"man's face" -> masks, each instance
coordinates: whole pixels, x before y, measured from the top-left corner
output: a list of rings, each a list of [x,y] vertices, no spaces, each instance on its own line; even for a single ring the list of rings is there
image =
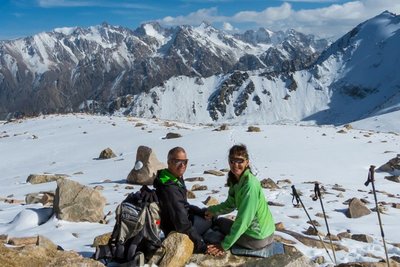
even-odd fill
[[[187,165],[188,161],[187,156],[186,158],[186,153],[179,151],[180,152],[176,152],[170,160],[168,160],[168,169],[174,176],[179,177],[183,176],[183,175],[186,170]]]

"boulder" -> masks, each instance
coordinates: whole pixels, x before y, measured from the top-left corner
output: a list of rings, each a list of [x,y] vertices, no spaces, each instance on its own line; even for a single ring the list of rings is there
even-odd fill
[[[254,126],[248,126],[248,128],[247,132],[261,132],[261,131],[260,127]]]
[[[181,267],[185,265],[192,255],[194,247],[193,243],[187,235],[180,233],[175,232],[171,232],[163,242],[161,247],[149,261],[147,265],[151,266],[154,264],[160,267]]]
[[[0,243],[0,266],[40,266],[56,267],[61,266],[74,266],[97,267],[105,266],[102,263],[88,258],[84,258],[76,252],[58,250],[56,245],[46,239],[48,241],[40,241],[35,245],[28,245],[16,248],[5,247],[5,245]],[[46,240],[43,237],[39,239]]]
[[[353,234],[351,237],[351,239],[358,241],[367,243],[371,243],[373,242],[373,238],[372,237],[365,234]]]
[[[205,173],[203,174],[209,174],[217,176],[225,176],[225,173],[221,171],[217,170],[207,170],[203,172]]]
[[[116,157],[116,156],[112,150],[113,149],[107,148],[102,151],[101,152],[98,158],[99,159],[108,159]]]
[[[207,206],[211,206],[219,204],[219,202],[216,198],[209,196],[204,202],[203,200],[203,204],[205,204]]]
[[[94,247],[96,247],[100,245],[107,245],[111,237],[112,232],[108,232],[108,233],[103,234],[95,237],[93,242],[91,246]]]
[[[104,214],[103,210],[107,200],[101,195],[100,191],[91,188],[87,186],[82,185],[77,182],[67,179],[57,181],[57,187],[54,200],[54,211],[59,219],[76,222],[88,221],[89,222],[99,222],[104,219]]]
[[[278,232],[282,232],[288,234],[292,236],[299,241],[305,245],[311,247],[317,248],[321,248],[322,249],[326,247],[331,247],[330,243],[328,242],[324,242],[324,244],[318,239],[316,239],[304,236],[296,232],[288,230],[281,230]],[[348,252],[348,248],[344,246],[339,244],[333,243],[333,244],[335,251],[342,250]]]
[[[68,177],[68,175],[62,174],[53,174],[55,175],[49,174],[33,174],[29,175],[26,181],[27,183],[36,184],[45,183],[49,182],[56,181],[59,179],[63,179]]]
[[[349,207],[347,211],[346,212],[346,216],[350,218],[357,218],[370,214],[371,212],[369,208],[367,208],[363,202],[357,198],[352,198],[349,203]]]
[[[263,179],[261,182],[261,184],[262,188],[271,189],[279,189],[279,186],[270,178],[266,178],[268,179]]]
[[[162,139],[173,139],[182,137],[182,135],[178,133],[170,132],[168,133],[167,133],[165,137]]]
[[[210,266],[235,266],[258,267],[270,266],[289,267],[301,267],[316,266],[314,262],[310,259],[306,257],[294,247],[286,245],[284,245],[284,254],[278,254],[271,256],[267,258],[262,258],[242,256],[238,256],[234,255],[228,250],[223,256],[215,257],[209,255],[199,254],[195,254],[190,258],[189,262],[201,267]]]
[[[150,148],[146,146],[139,146],[137,150],[135,164],[133,169],[132,169],[127,177],[127,181],[128,183],[144,185],[152,185],[158,170],[166,168],[167,166],[158,160],[156,155],[154,151]]]
[[[400,176],[396,175],[391,175],[393,176],[385,176],[384,178],[388,180],[393,182],[400,183]]]
[[[208,187],[206,185],[194,184],[191,189],[191,191],[199,191],[208,190]]]
[[[25,203],[28,204],[33,204],[40,203],[44,206],[53,206],[54,196],[54,192],[49,191],[47,192],[31,193],[26,195],[25,199]]]
[[[381,166],[377,169],[377,171],[388,172],[393,174],[394,175],[399,175],[400,173],[400,154],[397,154],[397,156]]]

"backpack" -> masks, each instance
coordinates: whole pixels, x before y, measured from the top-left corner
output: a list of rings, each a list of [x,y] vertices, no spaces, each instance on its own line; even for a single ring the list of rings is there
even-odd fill
[[[116,207],[116,221],[109,241],[107,245],[101,245],[96,247],[96,251],[93,257],[96,260],[102,260],[106,263],[109,261],[115,261],[120,263],[129,261],[131,266],[142,266],[144,263],[144,259],[148,260],[161,245],[160,234],[160,209],[157,197],[154,190],[150,190],[147,186],[143,186],[138,192],[130,193],[125,200]]]

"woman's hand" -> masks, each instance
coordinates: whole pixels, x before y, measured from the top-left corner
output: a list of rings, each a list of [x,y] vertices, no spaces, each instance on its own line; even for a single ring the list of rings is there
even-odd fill
[[[213,245],[208,245],[207,247],[207,251],[206,253],[211,255],[214,256],[223,256],[225,253],[225,251],[220,244],[213,244],[215,245],[211,244]]]
[[[213,216],[213,215],[210,211],[206,210],[204,216],[205,219],[207,220],[211,220]]]

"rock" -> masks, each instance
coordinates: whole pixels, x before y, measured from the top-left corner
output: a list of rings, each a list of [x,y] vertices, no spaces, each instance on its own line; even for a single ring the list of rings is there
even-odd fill
[[[350,124],[346,124],[342,126],[347,130],[349,130],[353,129],[352,125]]]
[[[271,189],[279,189],[279,186],[270,178],[266,178],[268,179],[263,179],[261,182],[261,184],[262,188]]]
[[[194,184],[191,189],[191,191],[197,191],[208,190],[208,187],[205,185]]]
[[[396,176],[394,175],[392,176],[385,176],[384,178],[390,181],[397,182],[395,183],[400,183],[400,176]]]
[[[83,257],[76,252],[70,251],[65,251],[57,250],[55,245],[44,244],[39,242],[39,245],[28,245],[23,247],[15,248],[5,247],[4,244],[0,244],[0,266],[44,266],[48,267],[69,266],[101,267],[104,265],[97,261]]]
[[[108,232],[110,233],[106,233],[95,237],[93,242],[91,246],[94,247],[96,247],[100,245],[107,245],[109,241],[109,240],[111,237],[112,232]]]
[[[204,202],[203,200],[203,204],[205,204],[207,206],[211,206],[219,204],[219,202],[216,198],[209,196]]]
[[[9,237],[8,239],[8,235],[4,234],[1,234],[0,237],[0,243],[8,243]]]
[[[26,181],[27,183],[36,184],[45,183],[49,182],[56,181],[59,179],[64,179],[68,177],[68,175],[60,174],[51,175],[49,174],[32,174],[30,175],[29,175]]]
[[[285,228],[283,223],[281,222],[277,222],[279,223],[275,223],[275,227],[276,231],[284,230]]]
[[[31,193],[26,195],[25,199],[25,203],[27,204],[31,204],[40,203],[44,206],[53,206],[54,196],[54,192],[51,192],[49,191],[47,192]]]
[[[346,212],[346,216],[350,218],[357,218],[370,214],[371,212],[365,205],[365,204],[361,202],[358,198],[353,198],[349,203],[349,207],[347,211]]]
[[[347,131],[343,129],[340,130],[336,132],[338,133],[345,134],[347,134]]]
[[[346,263],[342,263],[336,266],[339,267],[386,267],[389,265],[385,262],[350,262]],[[393,261],[390,261],[389,266],[392,267],[399,267],[400,265],[400,264],[397,263]]]
[[[352,235],[352,234],[346,231],[347,232],[342,232],[337,234],[338,237],[342,239],[344,238],[351,239]]]
[[[336,184],[333,186],[332,185],[332,190],[334,190],[343,192],[347,191],[340,185]]]
[[[288,184],[292,184],[291,180],[289,179],[285,179],[281,180],[277,180],[277,184],[285,183]]]
[[[400,256],[391,256],[390,259],[398,263],[400,263]]]
[[[398,209],[400,209],[400,203],[392,203],[392,207]]]
[[[186,263],[190,258],[192,256],[194,245],[193,243],[187,235],[175,232],[171,232],[167,237],[162,243],[162,247],[159,249],[163,251],[163,256],[160,262],[155,259],[150,259],[149,266],[152,266],[154,263],[160,267],[180,267],[185,266]],[[158,254],[156,251],[156,255]]]
[[[189,190],[187,190],[187,198],[190,199],[195,199],[196,197],[195,193]]]
[[[314,226],[318,227],[322,226],[321,225],[318,221],[314,220],[310,221],[307,221],[307,223],[313,225],[314,223]]]
[[[270,201],[268,201],[268,205],[271,206],[276,206],[281,207],[286,206],[284,204]]]
[[[192,177],[190,178],[186,178],[185,181],[190,182],[200,182],[205,180],[204,177]]]
[[[293,267],[301,267],[316,266],[311,260],[306,257],[294,247],[284,244],[284,254],[278,254],[271,256],[267,258],[263,258],[240,256],[233,255],[229,250],[223,256],[215,257],[209,255],[201,254],[193,254],[189,261],[189,266],[195,265],[200,267],[213,266],[231,266],[262,267],[266,266]]]
[[[146,146],[139,146],[137,150],[135,164],[133,168],[127,177],[127,181],[128,183],[144,185],[152,185],[155,178],[158,170],[168,167],[163,163],[158,160],[156,155],[154,151],[150,148]]]
[[[325,263],[325,259],[324,256],[318,256],[316,257],[315,257],[313,261],[318,264],[320,265],[324,263]]]
[[[373,242],[373,238],[372,237],[365,234],[353,234],[351,237],[351,239],[358,241],[367,243],[371,243]]]
[[[394,175],[399,175],[400,173],[400,154],[397,154],[397,156],[381,166],[377,169],[377,171],[388,172],[393,174]]]
[[[325,234],[323,232],[319,231],[318,232],[314,229],[315,228],[311,226],[305,231],[303,231],[304,234],[309,235],[315,236],[319,235],[321,236],[325,236]]]
[[[173,139],[182,137],[182,135],[178,133],[168,132],[170,133],[167,133],[165,137],[162,139]]]
[[[247,132],[261,132],[261,129],[259,127],[253,126],[249,126]]]
[[[36,244],[38,240],[38,237],[36,236],[32,236],[34,237],[15,237],[9,238],[8,243],[8,244],[16,246],[37,245]]]
[[[324,214],[319,212],[314,215],[317,217],[324,218]],[[326,217],[326,218],[330,218],[327,214]]]
[[[217,128],[212,131],[222,131],[229,130],[229,128],[227,124],[223,124],[221,125]]]
[[[93,189],[87,186],[82,185],[77,182],[67,179],[57,180],[57,187],[54,200],[54,210],[58,219],[76,222],[88,221],[91,222],[100,222],[104,217],[103,209],[107,200],[101,195],[100,191]]]
[[[225,176],[225,173],[221,171],[217,170],[207,170],[203,172],[205,173],[203,174],[209,174],[217,176]]]
[[[319,248],[324,248],[324,246],[320,240],[304,236],[296,232],[288,230],[282,230],[279,232],[282,232],[288,234],[292,236],[305,245],[310,247]],[[339,244],[333,243],[333,244],[335,251],[342,250],[348,252],[348,248],[344,246]],[[330,243],[328,242],[324,242],[325,246],[327,247],[331,247]]]
[[[101,152],[98,158],[99,159],[108,159],[116,157],[116,156],[113,151],[109,148],[107,148],[102,151]]]
[[[300,252],[296,250],[296,252],[288,253],[286,251],[286,247],[285,249],[285,253],[284,254],[280,254],[274,255],[270,257],[257,260],[247,261],[245,264],[246,267],[260,267],[269,266],[290,267],[303,267],[316,266],[316,265],[312,260],[305,256]]]
[[[291,240],[287,239],[284,238],[279,235],[276,235],[275,233],[274,237],[274,241],[277,242],[284,243],[282,244],[292,245],[296,244],[296,242]]]

